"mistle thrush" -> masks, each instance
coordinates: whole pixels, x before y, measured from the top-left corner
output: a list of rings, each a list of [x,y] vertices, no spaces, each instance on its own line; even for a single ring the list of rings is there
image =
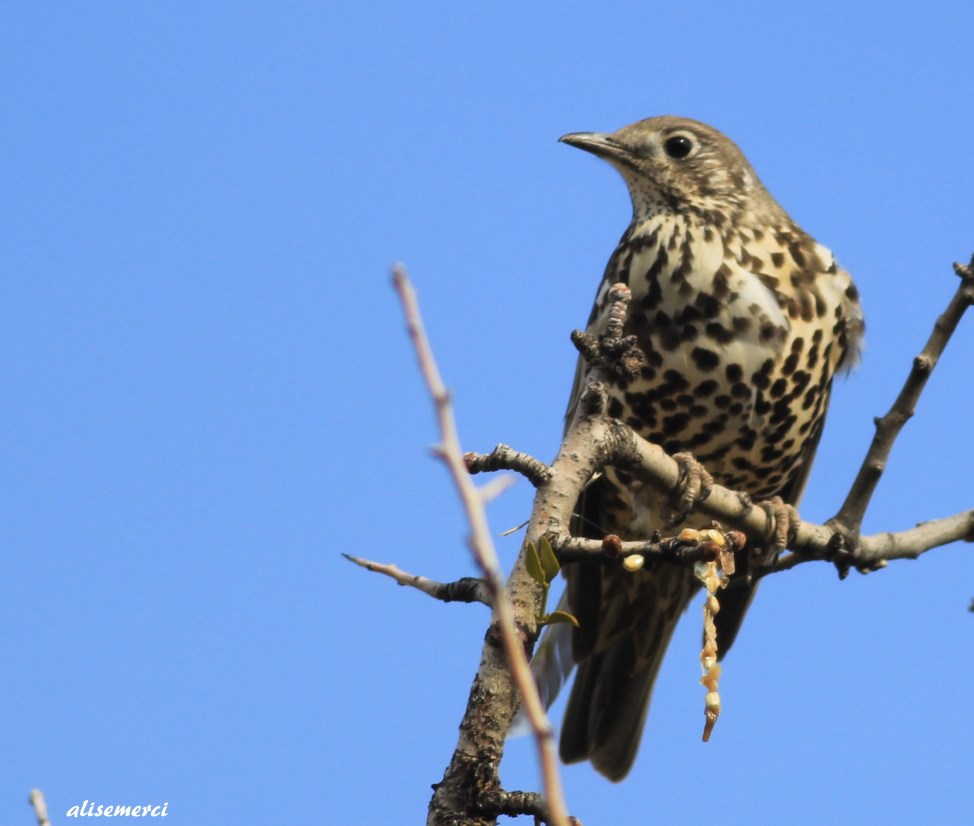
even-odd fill
[[[863,324],[855,286],[828,250],[799,228],[766,190],[737,146],[720,132],[694,120],[668,116],[646,119],[611,134],[575,133],[560,140],[607,160],[626,180],[633,207],[633,217],[608,263],[587,328],[596,336],[606,329],[609,287],[619,282],[629,285],[632,297],[624,333],[636,336],[647,362],[635,380],[613,379],[607,412],[670,453],[690,452],[720,484],[761,500],[777,496],[794,505],[801,494],[822,430],[834,375],[856,362]],[[618,564],[574,563],[565,565],[567,609],[577,617],[581,627],[553,626],[533,664],[543,693],[551,700],[573,664],[578,668],[562,727],[560,751],[566,763],[587,759],[610,780],[622,780],[634,762],[658,669],[678,619],[699,587],[691,570],[664,563],[630,574]],[[611,533],[626,539],[646,539],[665,526],[661,497],[649,487],[635,484],[621,472],[610,468],[588,486],[578,506],[576,533],[597,539]],[[718,642],[722,655],[731,647],[755,589],[741,576],[719,595]],[[579,363],[568,413],[570,421],[584,380],[585,365]]]

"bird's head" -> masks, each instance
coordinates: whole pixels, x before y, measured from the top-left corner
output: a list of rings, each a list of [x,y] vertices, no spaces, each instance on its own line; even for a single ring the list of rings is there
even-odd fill
[[[582,149],[606,160],[618,170],[625,180],[632,198],[634,218],[638,221],[659,213],[693,212],[722,215],[731,221],[742,212],[763,209],[779,209],[762,185],[743,154],[733,142],[717,130],[697,121],[673,116],[661,116],[643,120],[611,133],[571,133],[560,138],[561,142]]]

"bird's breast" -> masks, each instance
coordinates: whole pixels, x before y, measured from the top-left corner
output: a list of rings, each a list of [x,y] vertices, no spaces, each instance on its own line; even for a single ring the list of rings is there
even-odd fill
[[[620,381],[610,390],[610,415],[625,421],[646,438],[670,452],[691,451],[723,485],[743,489],[759,498],[778,494],[797,474],[807,445],[814,441],[822,422],[836,360],[833,346],[834,306],[821,306],[803,314],[786,271],[796,264],[790,254],[772,255],[776,245],[746,234],[731,239],[710,228],[670,218],[633,229],[612,258],[603,287],[621,281],[629,285],[632,297],[625,332],[636,336],[648,362],[635,381]],[[603,300],[593,327],[599,331],[605,320]]]

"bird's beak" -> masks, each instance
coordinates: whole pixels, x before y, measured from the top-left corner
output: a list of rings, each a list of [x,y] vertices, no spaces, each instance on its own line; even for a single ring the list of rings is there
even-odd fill
[[[610,134],[589,132],[567,134],[559,138],[559,142],[578,148],[611,162],[620,163],[630,167],[633,163],[632,151]]]

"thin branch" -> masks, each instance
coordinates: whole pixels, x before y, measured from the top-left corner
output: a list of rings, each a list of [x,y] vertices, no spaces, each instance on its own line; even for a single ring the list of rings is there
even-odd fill
[[[30,793],[29,798],[29,802],[34,812],[38,826],[50,826],[50,822],[47,811],[46,803],[43,794],[40,789],[33,789]]]
[[[934,548],[957,541],[974,541],[974,509],[927,522],[910,529],[861,537],[854,550],[836,547],[836,530],[831,526],[798,521],[789,554],[758,575],[781,572],[811,561],[841,562],[864,571],[884,567],[888,560],[913,559]],[[612,535],[600,540],[573,537],[566,533],[550,532],[549,536],[560,562],[610,560],[637,555],[687,566],[716,558],[716,549],[710,545],[679,537],[657,538],[645,541],[621,541]],[[393,564],[381,564],[343,553],[349,560],[369,570],[387,575],[401,585],[413,587],[439,600],[490,603],[490,592],[483,579],[463,578],[454,582],[443,583],[402,571]],[[713,484],[708,500],[696,506],[719,520],[733,524],[766,541],[773,540],[774,532],[763,509],[751,504],[735,491]],[[681,464],[650,443],[645,442],[620,423],[612,423],[607,435],[596,428],[587,432],[588,439],[615,438],[617,428],[632,435],[637,447],[637,460],[628,468],[651,480],[672,495],[680,491]],[[617,454],[609,450],[603,458],[608,463],[634,461],[628,445]],[[725,533],[727,545],[739,545],[741,541],[733,531]],[[528,455],[511,451],[521,458]]]
[[[675,537],[645,541],[622,541],[611,535],[602,540],[587,539],[566,535],[553,540],[552,546],[560,562],[602,560],[606,561],[633,556],[643,556],[693,568],[697,562],[717,560],[720,549],[711,542]],[[743,546],[744,538],[740,532],[732,531],[725,534],[725,544],[732,547]]]
[[[455,581],[445,583],[432,580],[422,576],[406,573],[393,564],[378,563],[348,554],[343,552],[344,557],[355,564],[370,571],[383,574],[393,579],[397,584],[414,588],[438,600],[445,602],[463,602],[467,603],[478,602],[488,606],[492,605],[489,591],[483,579],[469,577],[465,577]]]
[[[450,472],[460,496],[471,531],[470,545],[491,594],[495,615],[508,665],[521,696],[524,707],[536,739],[541,764],[550,825],[567,826],[568,820],[553,743],[553,733],[531,673],[523,642],[515,623],[514,610],[504,584],[502,573],[487,523],[483,500],[467,469],[461,448],[449,396],[438,370],[422,321],[415,293],[404,268],[398,265],[393,272],[394,283],[403,305],[410,336],[418,357],[420,368],[435,406],[441,437],[440,453]],[[446,793],[444,784],[440,784],[431,803],[431,820],[438,795]],[[461,740],[458,751],[463,748],[470,733],[461,726]]]
[[[658,446],[644,440],[623,423],[616,420],[587,417],[573,423],[566,436],[562,451],[573,455],[577,466],[572,478],[565,475],[557,460],[552,466],[553,478],[549,487],[556,497],[574,501],[580,491],[578,479],[588,471],[589,476],[606,465],[621,466],[669,495],[678,495],[682,487],[681,465]],[[801,562],[815,560],[840,561],[864,571],[881,567],[886,560],[914,558],[931,549],[960,540],[974,540],[974,511],[966,511],[953,516],[926,522],[914,528],[896,533],[886,532],[861,538],[855,548],[842,548],[837,540],[842,534],[831,522],[823,525],[797,520],[789,547],[801,555]],[[714,483],[706,499],[696,504],[696,510],[766,543],[775,541],[775,527],[768,518],[767,512],[739,492]],[[591,546],[573,539],[567,547],[577,550],[590,550],[596,555],[602,552],[598,542]],[[564,536],[568,522],[549,518],[550,529],[559,537]],[[645,546],[640,552],[634,549],[641,543],[622,543],[628,552],[650,555],[664,553]],[[801,563],[795,560],[771,570],[783,570]]]
[[[974,542],[974,510],[968,510],[954,515],[921,523],[913,528],[897,532],[884,532],[860,538],[856,548],[843,554],[847,562],[862,571],[884,567],[888,561],[903,559],[914,559],[935,548],[959,541]],[[796,541],[793,548],[798,559],[784,567],[783,563],[791,557],[779,561],[782,570],[804,562],[823,559],[835,562],[835,549],[823,549],[814,545],[803,549]],[[815,531],[828,530],[828,526],[811,526]]]
[[[892,447],[903,426],[914,414],[918,400],[935,366],[966,310],[974,301],[974,256],[968,265],[955,264],[954,268],[961,282],[944,313],[937,320],[929,339],[916,359],[901,391],[889,411],[881,418],[875,420],[876,430],[873,440],[847,497],[833,521],[854,539],[858,534],[864,514],[885,468]]]
[[[477,489],[483,503],[487,504],[499,496],[516,482],[516,477],[512,475],[505,475],[493,479],[478,488]]]
[[[864,572],[885,566],[889,560],[914,559],[935,548],[958,541],[974,542],[974,509],[947,517],[927,521],[913,528],[897,532],[882,532],[860,538],[856,547],[850,551],[836,548],[837,531],[831,526],[798,521],[796,537],[789,545],[792,553],[779,559],[765,574],[788,570],[806,562],[819,561],[834,562],[838,559]],[[700,544],[675,537],[645,541],[618,542],[607,549],[605,541],[561,535],[552,539],[552,546],[561,562],[610,560],[636,555],[663,560],[670,563],[692,567],[697,561],[711,561],[714,551],[705,544]],[[712,515],[745,528],[765,541],[770,541],[771,535],[766,529],[755,531],[752,517],[737,510],[727,511],[708,502],[709,507],[697,506]],[[722,496],[735,492],[716,486]]]
[[[463,455],[469,473],[473,474],[503,470],[512,470],[527,478],[535,487],[539,487],[547,483],[551,477],[551,471],[549,467],[537,459],[527,454],[514,450],[505,444],[498,444],[490,454],[481,454],[470,452]]]
[[[478,806],[481,812],[492,817],[503,816],[514,817],[525,815],[533,816],[537,822],[548,823],[550,817],[543,796],[532,792],[516,791],[508,792],[498,791],[485,796]],[[582,826],[581,821],[569,815],[568,820],[569,826]]]

